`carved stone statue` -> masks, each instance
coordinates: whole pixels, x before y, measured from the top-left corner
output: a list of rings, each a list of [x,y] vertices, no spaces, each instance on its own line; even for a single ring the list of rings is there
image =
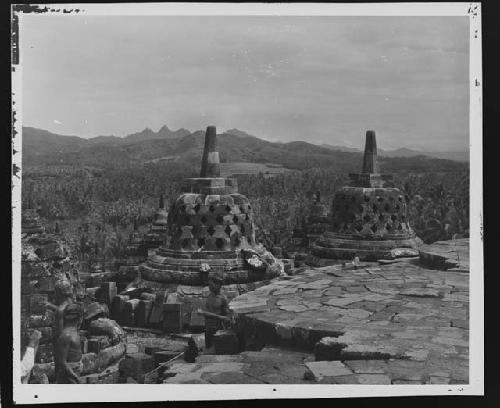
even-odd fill
[[[68,305],[73,304],[73,292],[71,284],[68,280],[64,279],[62,280],[58,280],[55,285],[55,291],[56,305],[49,302],[46,303],[46,307],[55,312],[53,328],[53,336],[54,342],[57,340],[63,328],[63,317],[64,311]]]
[[[79,331],[83,318],[83,307],[79,304],[73,303],[66,306],[63,315],[63,328],[56,342],[55,353],[55,364],[56,382],[59,384],[80,384],[79,376],[82,368],[81,361],[82,357],[81,342]]]

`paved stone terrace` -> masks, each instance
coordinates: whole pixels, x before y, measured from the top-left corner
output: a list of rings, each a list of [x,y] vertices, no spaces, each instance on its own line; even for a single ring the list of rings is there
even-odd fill
[[[469,272],[469,241],[468,237],[463,239],[460,239],[436,242],[430,245],[422,245],[419,249],[420,260],[422,264],[432,268],[443,269],[459,272]]]
[[[343,267],[339,265],[309,270],[289,279],[279,280],[233,299],[229,306],[240,315],[240,321],[247,334],[255,336],[267,344],[286,345],[315,351],[316,362],[308,362],[309,376],[318,382],[369,383],[400,382],[413,383],[468,383],[468,365],[469,277],[467,273],[426,269],[418,264],[418,260],[407,261],[384,265],[373,263],[357,269]]]
[[[186,363],[182,361],[174,362],[167,371],[168,376],[163,383],[201,383],[224,384],[295,384],[299,383],[312,384],[315,380],[306,380],[308,369],[305,363],[314,361],[313,353],[286,350],[270,347],[266,347],[260,351],[247,351],[234,355],[202,355],[197,358],[195,363]]]

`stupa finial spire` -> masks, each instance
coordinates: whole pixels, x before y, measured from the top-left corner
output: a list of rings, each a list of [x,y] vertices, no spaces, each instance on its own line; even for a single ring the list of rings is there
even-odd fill
[[[159,201],[159,209],[164,209],[164,201],[163,194],[160,194]]]
[[[216,126],[208,126],[206,130],[205,138],[205,142],[202,160],[200,176],[202,178],[216,178],[220,177],[220,167],[219,154],[217,150],[217,143]]]
[[[362,173],[379,173],[379,170],[377,158],[377,151],[376,136],[375,131],[369,129],[366,133],[366,138],[364,154],[363,161]]]

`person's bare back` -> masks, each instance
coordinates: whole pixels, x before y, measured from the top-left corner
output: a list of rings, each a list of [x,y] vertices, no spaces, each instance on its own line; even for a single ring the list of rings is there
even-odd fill
[[[61,333],[57,344],[68,348],[67,351],[66,362],[79,362],[82,356],[81,347],[81,340],[79,335],[76,329],[72,328],[65,328]]]
[[[83,316],[83,309],[80,305],[74,304],[69,304],[64,310],[64,327],[57,340],[55,346],[55,367],[57,384],[76,384],[80,383],[79,376],[81,369],[81,360],[82,356],[81,345],[81,341],[79,331]]]

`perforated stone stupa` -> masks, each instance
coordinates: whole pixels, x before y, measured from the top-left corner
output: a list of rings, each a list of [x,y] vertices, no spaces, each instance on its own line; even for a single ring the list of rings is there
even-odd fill
[[[307,239],[309,244],[311,244],[323,234],[327,230],[329,226],[330,220],[328,212],[328,206],[321,202],[321,195],[320,191],[317,191],[314,196],[314,200],[311,204],[310,209],[310,213],[307,219],[306,228]]]
[[[166,211],[164,202],[163,195],[160,195],[159,204],[158,210],[155,212],[152,224],[150,230],[144,237],[145,246],[149,249],[152,248],[156,249],[164,244],[166,237],[168,225],[168,212]]]
[[[409,200],[399,189],[395,188],[384,187],[386,181],[390,180],[393,176],[380,174],[377,159],[377,149],[375,132],[370,130],[366,134],[366,142],[361,173],[350,174],[351,186],[344,187],[336,192],[331,209],[331,222],[329,230],[322,235],[312,246],[312,254],[318,258],[339,259],[352,259],[357,256],[362,260],[372,260],[397,256],[396,252],[405,256],[418,255],[417,246],[419,240],[409,224],[407,205]]]
[[[154,282],[156,287],[167,284],[176,284],[205,286],[209,276],[215,274],[222,278],[224,285],[261,281],[279,275],[282,270],[274,257],[260,244],[256,243],[252,207],[247,197],[238,193],[236,179],[220,178],[220,166],[215,126],[209,126],[206,131],[200,177],[185,180],[182,193],[173,203],[168,214],[168,242],[158,249],[140,268],[141,281]]]

